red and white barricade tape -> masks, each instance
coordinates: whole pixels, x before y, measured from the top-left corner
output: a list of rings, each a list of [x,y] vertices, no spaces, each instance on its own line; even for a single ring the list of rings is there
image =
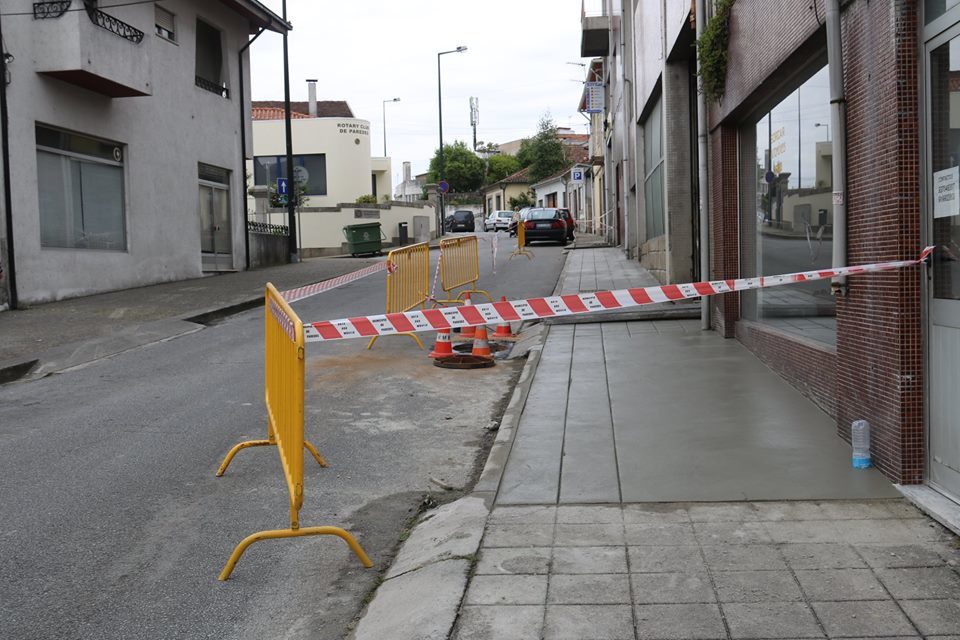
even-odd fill
[[[388,261],[383,261],[350,273],[346,274],[321,282],[281,292],[281,295],[289,304],[314,295],[328,291],[385,270],[393,273],[395,266]]]
[[[927,247],[918,259],[762,277],[691,283],[558,296],[395,313],[317,322],[304,325],[306,342],[313,342],[387,335],[546,318],[620,309],[645,305],[783,285],[906,268],[924,262],[933,251],[933,247]]]

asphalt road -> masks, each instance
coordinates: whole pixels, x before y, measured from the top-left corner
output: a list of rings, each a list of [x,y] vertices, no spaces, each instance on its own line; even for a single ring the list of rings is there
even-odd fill
[[[288,498],[276,451],[262,447],[241,451],[223,478],[213,476],[224,454],[238,440],[265,437],[262,377],[262,311],[249,311],[198,332],[144,347],[40,380],[0,386],[0,638],[164,638],[340,638],[346,633],[426,493],[444,493],[432,480],[466,489],[482,463],[490,421],[496,419],[507,401],[521,363],[502,362],[492,369],[468,372],[437,369],[405,336],[382,339],[371,352],[361,340],[307,346],[306,433],[331,464],[322,470],[307,457],[301,526],[336,524],[353,531],[377,566],[365,571],[339,539],[327,537],[257,542],[247,551],[227,583],[216,579],[235,544],[251,532],[288,526]],[[545,295],[553,291],[564,259],[560,247],[534,246],[536,258],[507,260],[512,243],[501,233],[497,275],[493,277],[488,243],[481,243],[481,286],[511,297]],[[381,274],[295,304],[305,322],[383,311],[385,275]]]

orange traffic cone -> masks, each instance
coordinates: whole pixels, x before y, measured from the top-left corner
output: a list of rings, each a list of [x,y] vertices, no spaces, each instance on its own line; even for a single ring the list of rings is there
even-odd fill
[[[461,329],[460,334],[460,338],[470,339],[475,337],[476,327],[470,326]],[[470,292],[465,292],[464,296],[464,305],[468,306],[472,306],[471,296]]]
[[[498,324],[495,332],[492,337],[495,339],[509,339],[514,337],[511,330],[511,326],[509,322],[503,322],[505,323]],[[501,302],[506,302],[506,296],[501,296]]]
[[[471,355],[480,358],[493,360],[493,355],[488,342],[487,329],[485,325],[479,325],[476,329]]]
[[[451,339],[451,329],[438,329],[434,350],[429,355],[430,358],[437,358],[454,355],[453,354]]]

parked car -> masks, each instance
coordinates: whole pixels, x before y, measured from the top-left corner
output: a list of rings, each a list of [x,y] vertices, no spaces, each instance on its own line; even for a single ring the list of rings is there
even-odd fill
[[[530,242],[537,241],[554,241],[565,245],[569,242],[568,235],[570,226],[565,219],[561,209],[553,208],[534,208],[529,210],[523,223],[525,230],[526,240]]]
[[[526,207],[514,213],[508,228],[509,234],[512,237],[517,235],[517,227],[518,223],[523,222],[526,218],[526,214],[530,211],[531,207]]]
[[[492,212],[484,221],[484,231],[486,232],[492,229],[498,231],[502,229],[508,229],[512,220],[513,212],[506,210],[498,210]]]
[[[568,208],[557,208],[563,217],[567,225],[567,240],[572,242],[574,239],[574,232],[576,227],[576,223]]]
[[[475,231],[475,222],[473,212],[468,210],[457,210],[453,212],[451,223],[450,221],[449,231],[453,232],[458,231],[464,231],[471,232]]]

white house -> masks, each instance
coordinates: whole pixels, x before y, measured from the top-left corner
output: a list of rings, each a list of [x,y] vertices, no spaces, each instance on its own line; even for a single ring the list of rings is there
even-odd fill
[[[379,200],[392,195],[390,158],[371,158],[370,121],[356,118],[346,101],[317,101],[316,96],[316,81],[308,81],[310,101],[291,103],[292,139],[295,171],[306,179],[307,207],[325,207],[354,202],[359,196],[374,195]],[[286,177],[286,146],[283,101],[255,101],[252,105],[254,161],[251,168],[254,185],[275,187],[278,177]]]
[[[256,0],[221,0],[213,3],[181,0],[105,5],[83,0],[49,2],[3,1],[3,45],[8,57],[8,85],[11,207],[2,213],[14,234],[6,234],[7,224],[0,225],[0,263],[5,273],[0,285],[0,307],[13,302],[31,303],[200,276],[207,271],[245,268],[244,136],[249,140],[249,110],[244,108],[249,84],[248,41],[262,30],[281,32],[290,26]]]

